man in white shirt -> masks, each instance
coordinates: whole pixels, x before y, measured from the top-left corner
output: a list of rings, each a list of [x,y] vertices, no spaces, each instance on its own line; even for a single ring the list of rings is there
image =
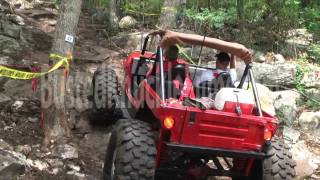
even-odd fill
[[[223,52],[221,52],[216,55],[217,59],[216,64],[216,69],[214,70],[208,70],[204,71],[198,76],[195,79],[194,85],[197,86],[198,86],[203,82],[210,81],[218,77],[220,73],[226,72],[230,74],[231,80],[233,85],[237,80],[236,65],[236,61],[235,56],[232,55],[231,58],[227,53]],[[230,64],[230,69],[228,69],[228,67]]]

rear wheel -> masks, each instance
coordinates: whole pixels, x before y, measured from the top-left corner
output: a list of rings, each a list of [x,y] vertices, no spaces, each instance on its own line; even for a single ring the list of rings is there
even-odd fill
[[[108,124],[113,123],[115,118],[113,118],[114,113],[116,104],[113,99],[115,95],[119,95],[119,89],[118,85],[117,78],[115,71],[109,68],[105,68],[107,69],[97,70],[94,74],[92,84],[93,91],[93,95],[92,118],[92,122],[95,123],[103,123]]]
[[[104,180],[116,180],[120,179],[137,180],[150,180],[154,179],[156,159],[156,152],[154,136],[153,132],[149,124],[142,121],[130,119],[120,119],[116,124],[111,136],[109,144],[106,155],[103,173],[104,173]]]
[[[282,139],[275,137],[274,138],[265,148],[264,151],[266,153],[266,157],[262,160],[255,160],[255,161],[252,167],[251,173],[249,177],[238,177],[232,179],[234,180],[252,180],[250,179],[259,180],[293,180],[295,177],[295,169],[294,171],[295,164],[289,151],[289,147],[286,145]]]
[[[293,180],[296,174],[294,168],[296,164],[295,163],[290,152],[289,151],[289,146],[285,144],[283,140],[275,137],[271,142],[270,144],[265,147],[265,152],[267,156],[263,161],[262,168],[263,166],[263,180]]]

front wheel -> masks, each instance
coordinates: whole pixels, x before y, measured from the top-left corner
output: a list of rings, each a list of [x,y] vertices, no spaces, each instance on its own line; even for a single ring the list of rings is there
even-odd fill
[[[118,120],[112,133],[106,155],[103,173],[104,180],[116,180],[120,179],[137,180],[150,180],[154,179],[155,172],[156,158],[156,151],[154,135],[150,125],[147,123],[142,121],[131,119],[122,119]]]

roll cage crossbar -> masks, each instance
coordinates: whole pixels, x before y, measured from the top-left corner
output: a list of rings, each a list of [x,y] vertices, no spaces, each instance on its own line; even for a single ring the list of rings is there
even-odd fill
[[[237,88],[238,88],[242,89],[245,82],[246,82],[247,78],[249,79],[249,83],[251,83],[252,88],[255,101],[258,112],[258,114],[261,118],[263,116],[261,107],[260,100],[256,85],[252,68],[252,64],[251,63],[246,65],[243,75],[242,75],[240,83]],[[163,57],[163,49],[159,46],[158,45],[157,49],[155,62],[158,62],[160,65],[160,74],[161,92],[160,96],[163,102],[165,102],[165,89],[164,76]],[[145,60],[144,54],[145,54],[150,36],[160,35],[161,39],[162,38],[164,34],[160,33],[152,33],[147,35],[144,41],[144,43],[142,47],[140,60]]]

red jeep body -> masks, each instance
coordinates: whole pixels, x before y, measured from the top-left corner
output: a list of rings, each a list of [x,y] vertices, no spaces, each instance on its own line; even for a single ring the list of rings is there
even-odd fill
[[[155,54],[151,52],[146,52],[136,51],[129,55],[124,61],[125,77],[123,87],[124,92],[136,113],[142,112],[143,116],[150,121],[157,121],[155,124],[161,125],[158,130],[159,134],[157,138],[157,171],[160,171],[161,167],[169,161],[169,151],[172,150],[179,152],[184,152],[198,154],[199,156],[206,155],[215,155],[224,157],[239,158],[235,160],[241,161],[245,159],[245,163],[239,163],[238,170],[247,175],[250,173],[254,158],[263,158],[264,154],[262,151],[265,144],[271,138],[265,136],[269,134],[273,136],[276,132],[278,122],[276,118],[264,113],[261,117],[255,109],[253,113],[239,115],[235,112],[219,111],[214,109],[206,110],[202,110],[196,107],[184,106],[180,98],[167,98],[163,100],[160,94],[150,85],[148,77],[144,76],[139,76],[140,80],[136,83],[136,76],[134,67],[141,61],[155,64]],[[182,60],[178,60],[181,64],[185,64],[187,74],[183,84],[182,91],[187,89],[187,93],[184,93],[184,97],[194,97],[195,94],[189,70],[197,67],[189,65]],[[164,120],[169,117],[174,120],[174,124],[172,128],[168,129],[164,126]],[[164,65],[164,72],[171,71],[170,66]],[[135,90],[131,88],[135,82],[138,86]]]

